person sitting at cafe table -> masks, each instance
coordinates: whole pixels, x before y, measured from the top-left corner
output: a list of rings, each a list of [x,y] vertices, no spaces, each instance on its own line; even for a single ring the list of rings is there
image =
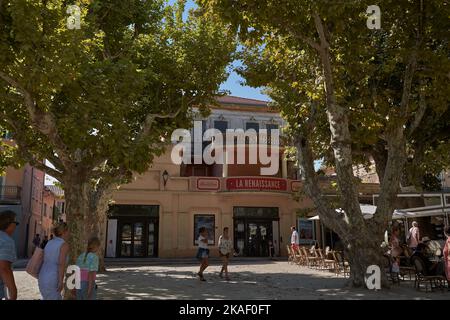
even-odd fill
[[[425,266],[425,270],[423,270],[424,275],[442,275],[444,271],[443,262],[439,255],[436,255],[436,253],[430,251],[431,246],[429,237],[423,237],[421,242],[417,246],[416,250],[411,258],[413,262],[415,257],[420,258],[423,262]]]

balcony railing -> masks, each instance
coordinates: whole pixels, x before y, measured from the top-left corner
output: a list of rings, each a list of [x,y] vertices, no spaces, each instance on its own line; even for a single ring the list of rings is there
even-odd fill
[[[0,186],[0,202],[20,202],[21,198],[21,187],[15,186]]]

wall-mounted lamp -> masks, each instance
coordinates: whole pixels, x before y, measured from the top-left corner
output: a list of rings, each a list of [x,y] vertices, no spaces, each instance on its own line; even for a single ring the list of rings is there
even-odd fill
[[[164,169],[163,175],[164,187],[166,186],[167,182],[168,179],[169,181],[169,174],[166,169],[165,171]]]
[[[164,170],[163,174],[162,174],[164,186],[165,187],[169,177],[169,172],[168,174],[167,170]]]

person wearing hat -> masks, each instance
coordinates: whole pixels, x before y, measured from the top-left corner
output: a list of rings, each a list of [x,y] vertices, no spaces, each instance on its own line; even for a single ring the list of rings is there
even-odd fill
[[[12,269],[12,263],[16,261],[17,259],[15,244],[12,236],[18,224],[15,220],[16,214],[10,210],[6,211],[0,212],[0,300],[6,299],[13,300],[17,300],[17,290]],[[5,285],[8,290],[8,296],[5,291]]]

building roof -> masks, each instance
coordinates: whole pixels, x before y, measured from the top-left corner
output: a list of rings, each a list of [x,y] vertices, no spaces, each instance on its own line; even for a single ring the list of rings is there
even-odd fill
[[[61,198],[64,197],[64,190],[58,186],[54,185],[47,185],[46,184],[45,189],[51,192],[56,196]]]
[[[217,98],[217,101],[222,105],[230,105],[247,106],[268,107],[268,101],[267,101],[252,99],[245,98],[233,96],[222,96]]]

